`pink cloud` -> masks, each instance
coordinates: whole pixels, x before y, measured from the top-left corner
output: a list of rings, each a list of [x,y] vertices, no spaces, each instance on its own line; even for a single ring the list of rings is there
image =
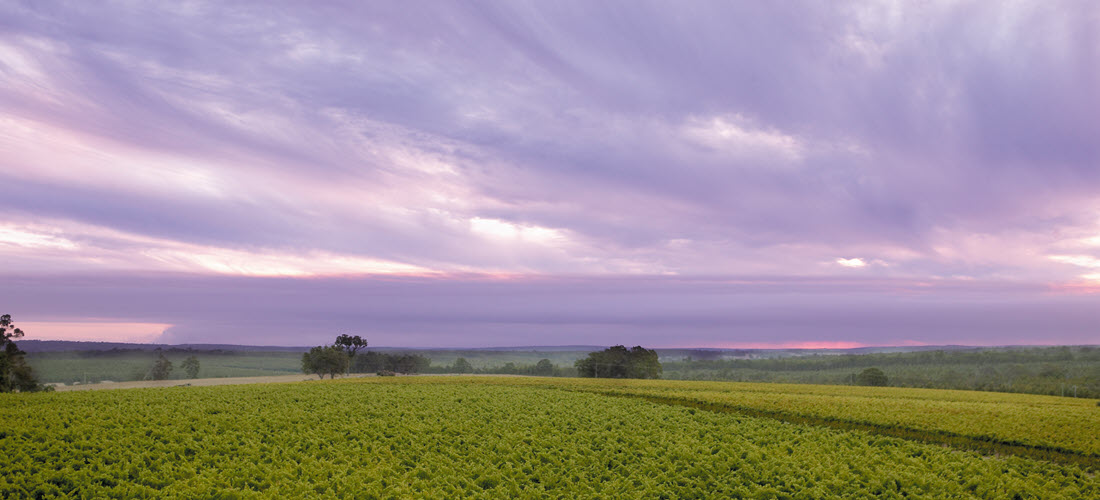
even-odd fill
[[[45,322],[31,321],[19,321],[18,324],[26,333],[25,339],[40,340],[98,341],[105,342],[131,342],[146,343],[155,341],[168,328],[173,325],[158,323],[117,322],[107,321],[90,320],[86,321]]]

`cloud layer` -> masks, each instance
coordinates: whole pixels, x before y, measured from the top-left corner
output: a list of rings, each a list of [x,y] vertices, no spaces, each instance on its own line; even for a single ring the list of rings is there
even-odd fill
[[[0,7],[0,256],[9,277],[30,285],[127,280],[155,289],[191,280],[258,279],[291,297],[317,283],[359,283],[383,304],[410,303],[404,327],[363,327],[395,344],[571,343],[574,336],[627,342],[721,344],[774,336],[776,341],[938,342],[935,331],[974,331],[974,343],[1002,343],[1000,322],[967,322],[992,310],[1076,311],[1100,281],[1100,64],[1100,9],[1090,3],[866,2],[837,5],[698,3],[674,8],[661,2],[421,3],[190,2],[173,4],[12,2]],[[97,295],[17,303],[38,322],[83,319],[171,325],[172,340],[230,340],[263,343],[266,334],[287,342],[292,330],[252,323],[245,297],[227,293],[218,328],[166,311],[161,316],[102,303],[104,314],[84,309]],[[729,333],[744,321],[721,301],[695,300],[710,281],[749,276],[781,283],[821,280],[822,285],[781,300],[753,277],[738,295],[815,319]],[[858,300],[840,301],[830,314],[812,312],[853,279],[897,284],[904,290],[936,282],[943,322],[893,337],[856,337],[882,327],[883,315],[920,318],[932,307],[892,288],[875,293],[881,310],[860,309]],[[539,297],[536,305],[497,313],[495,298],[454,292],[477,322],[434,313],[442,303],[412,301],[381,275],[418,280],[417,295],[501,279]],[[578,291],[623,279],[652,279],[641,304],[682,325],[680,336],[622,319],[615,304],[631,303],[630,286],[615,289],[583,311],[573,308]],[[314,305],[334,317],[367,318],[372,309],[332,298],[340,289],[320,288]],[[1046,319],[1011,342],[1048,341],[1059,323]],[[946,288],[977,286],[993,309],[979,307]],[[585,283],[574,290],[544,285],[563,276]],[[1074,331],[1075,312],[1064,312],[1066,332]],[[560,323],[617,327],[551,327]],[[156,286],[135,277],[156,275]],[[1066,333],[1065,342],[1090,340]]]

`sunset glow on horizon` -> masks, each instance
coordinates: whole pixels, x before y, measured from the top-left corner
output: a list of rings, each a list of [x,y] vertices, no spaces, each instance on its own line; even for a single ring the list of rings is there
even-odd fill
[[[843,348],[898,345],[1100,344],[1100,76],[1099,9],[1087,3],[878,2],[772,4],[705,2],[690,10],[667,4],[627,2],[536,4],[350,3],[333,12],[297,2],[244,2],[235,9],[201,1],[185,4],[8,3],[0,7],[0,283],[0,313],[11,313],[32,339],[310,345],[349,331],[390,346],[611,345]]]

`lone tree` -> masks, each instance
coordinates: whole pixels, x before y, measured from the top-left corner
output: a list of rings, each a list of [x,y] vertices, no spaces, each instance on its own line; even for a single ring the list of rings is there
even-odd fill
[[[352,336],[346,334],[342,334],[337,337],[334,345],[339,347],[346,351],[350,359],[353,358],[358,350],[367,347],[368,343],[358,335]]]
[[[886,386],[888,383],[888,378],[882,370],[874,367],[864,369],[856,378],[857,382],[861,385],[870,386]]]
[[[172,363],[161,353],[158,358],[153,364],[149,372],[148,378],[155,380],[163,380],[168,378],[173,369]]]
[[[180,367],[187,373],[187,377],[191,379],[197,379],[200,368],[200,362],[195,356],[191,356],[183,361]]]
[[[302,369],[304,373],[310,373],[317,374],[321,380],[327,374],[333,379],[336,374],[346,373],[349,367],[350,359],[348,352],[338,345],[330,346],[318,346],[312,348],[302,356]]]
[[[617,345],[601,351],[591,353],[585,358],[574,363],[580,377],[609,378],[630,378],[653,379],[659,378],[662,370],[656,351],[637,346],[629,349],[622,345]]]
[[[31,367],[24,362],[26,353],[18,348],[13,339],[24,337],[24,332],[15,326],[9,314],[5,314],[0,317],[0,392],[31,392],[45,389],[45,387],[39,384],[33,375]]]

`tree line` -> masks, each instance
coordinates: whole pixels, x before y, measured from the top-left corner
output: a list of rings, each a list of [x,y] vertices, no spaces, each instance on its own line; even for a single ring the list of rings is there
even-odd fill
[[[445,365],[431,368],[430,373],[482,374],[519,375],[557,377],[577,376],[575,370],[553,364],[550,359],[544,358],[533,364],[518,364],[514,362],[508,362],[498,366],[476,368],[465,357],[459,357],[450,365]]]
[[[886,385],[901,387],[972,390],[1100,398],[1100,348],[1092,346],[1061,346],[1057,347],[919,351],[915,352],[844,355],[819,355],[770,359],[683,360],[664,363],[666,378],[689,380],[721,380],[759,382],[866,385],[859,375],[871,367],[882,372]]]
[[[508,362],[500,366],[476,368],[465,358],[459,357],[450,365],[430,369],[434,373],[485,374],[501,374],[558,377],[633,378],[659,378],[662,370],[656,351],[637,346],[630,349],[619,345],[600,351],[590,353],[584,358],[576,361],[572,367],[564,367],[553,364],[550,359],[544,358],[533,364],[520,364]]]
[[[1100,362],[1100,346],[1058,346],[1054,347],[991,348],[974,348],[951,350],[940,349],[924,351],[854,354],[817,354],[806,356],[793,356],[769,358],[736,358],[747,355],[751,352],[734,353],[734,359],[714,359],[688,358],[681,362],[669,362],[678,369],[678,363],[696,363],[700,366],[705,366],[709,363],[726,368],[749,368],[773,371],[806,371],[903,365],[907,366],[956,364],[985,365],[1011,363],[1049,363],[1056,364],[1075,361]]]
[[[604,378],[659,378],[662,370],[656,351],[638,346],[629,349],[620,345],[589,354],[586,358],[576,361],[572,369],[555,365],[549,359],[545,358],[532,365],[522,365],[510,362],[498,367],[476,368],[465,358],[459,357],[450,365],[432,367],[430,359],[421,355],[367,351],[359,352],[368,346],[368,342],[360,337],[341,333],[331,345],[315,346],[302,355],[302,369],[304,373],[316,374],[320,378],[350,373],[375,373],[380,375],[428,373],[499,374],[542,376],[574,376]]]

